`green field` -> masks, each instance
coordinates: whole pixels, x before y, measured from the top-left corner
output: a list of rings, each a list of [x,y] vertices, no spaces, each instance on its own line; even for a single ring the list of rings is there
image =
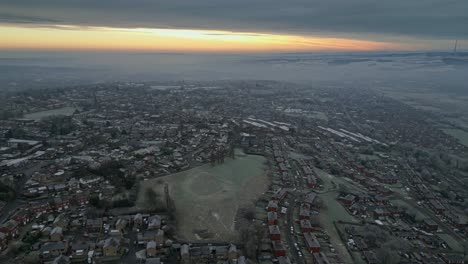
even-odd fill
[[[446,134],[450,135],[459,140],[460,143],[466,146],[468,146],[468,132],[465,131],[460,129],[443,129],[443,130]]]
[[[339,190],[333,186],[337,186],[341,184],[345,185],[350,190],[360,191],[358,188],[344,178],[333,176],[322,170],[315,168],[314,169],[319,178],[323,181],[325,193],[317,194],[323,201],[326,208],[320,209],[319,219],[321,226],[327,231],[331,241],[340,256],[345,263],[353,263],[353,260],[344,243],[341,239],[335,227],[334,223],[339,221],[352,222],[356,223],[358,222],[337,200]]]
[[[33,113],[25,114],[24,117],[26,119],[38,120],[42,119],[46,117],[57,115],[64,115],[68,116],[71,115],[75,112],[76,108],[70,107],[62,107],[64,108],[60,108],[51,110],[42,111]]]
[[[208,164],[185,171],[145,182],[143,189],[150,187],[162,194],[163,181],[169,183],[170,196],[175,201],[178,230],[183,238],[190,240],[198,240],[202,239],[195,234],[193,230],[205,230],[214,235],[208,239],[231,241],[237,241],[237,233],[234,229],[234,221],[238,209],[247,206],[253,206],[256,198],[268,189],[269,180],[265,172],[265,157],[253,155],[239,155],[234,159],[227,159],[224,164],[213,166]],[[140,197],[140,204],[143,204],[144,197]],[[142,189],[141,194],[146,193]]]

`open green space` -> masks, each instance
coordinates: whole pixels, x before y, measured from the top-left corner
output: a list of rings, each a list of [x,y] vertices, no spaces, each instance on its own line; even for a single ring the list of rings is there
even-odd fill
[[[25,119],[40,120],[46,117],[58,115],[63,115],[67,116],[71,115],[75,112],[76,108],[70,107],[65,107],[61,108],[50,110],[43,111],[26,114],[24,116]]]
[[[459,140],[460,143],[466,146],[468,146],[468,132],[465,131],[460,129],[443,129],[443,130],[446,134],[450,135]]]
[[[208,164],[185,171],[152,180],[146,181],[140,192],[139,204],[144,207],[144,194],[146,188],[152,188],[162,195],[164,186],[163,181],[169,185],[170,196],[175,202],[178,229],[182,237],[189,240],[201,240],[194,230],[203,230],[213,235],[208,239],[215,240],[237,241],[237,235],[234,226],[237,210],[247,206],[253,207],[256,199],[267,190],[269,182],[266,172],[265,160],[264,156],[250,155],[237,155],[235,159],[228,159],[222,164],[214,166]]]

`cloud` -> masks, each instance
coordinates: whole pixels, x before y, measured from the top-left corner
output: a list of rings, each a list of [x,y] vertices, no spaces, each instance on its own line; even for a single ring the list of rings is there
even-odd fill
[[[0,13],[0,23],[58,23],[61,21],[57,20],[51,19],[26,15],[19,15],[4,13]]]
[[[7,21],[16,21],[45,22],[34,20],[39,18],[51,21],[60,21],[64,24],[92,26],[123,27],[209,29],[249,32],[275,32],[299,34],[327,34],[332,35],[348,34],[401,35],[431,39],[468,39],[468,32],[465,27],[468,23],[468,0],[423,0],[419,1],[397,0],[388,1],[368,0],[240,0],[232,1],[210,0],[173,0],[169,1],[147,0],[92,0],[18,0],[14,1],[0,0],[0,10],[12,14]]]

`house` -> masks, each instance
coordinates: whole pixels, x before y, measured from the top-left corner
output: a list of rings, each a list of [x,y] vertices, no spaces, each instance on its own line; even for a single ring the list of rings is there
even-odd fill
[[[376,178],[380,183],[391,184],[395,184],[399,181],[398,176],[397,176],[393,173],[388,173],[390,174],[377,175]]]
[[[373,212],[374,213],[374,217],[377,218],[382,218],[390,215],[390,213],[384,208],[375,208]]]
[[[29,223],[31,219],[30,213],[25,209],[20,209],[16,211],[10,218],[18,222],[19,225],[23,226]]]
[[[278,201],[272,200],[270,200],[267,206],[267,211],[270,212],[277,212],[278,210]]]
[[[314,192],[308,192],[310,193],[306,194],[303,200],[303,203],[310,204],[308,205],[313,206],[316,200],[317,194]]]
[[[389,199],[383,196],[378,195],[374,197],[374,202],[378,205],[388,205],[389,203]]]
[[[139,213],[137,214],[133,217],[133,222],[135,226],[140,227],[142,226],[143,222],[143,218],[142,214]]]
[[[438,229],[438,224],[433,220],[428,218],[423,220],[423,228],[427,231],[432,232],[436,232]]]
[[[446,213],[446,218],[449,222],[450,223],[457,228],[462,229],[466,227],[467,225],[467,220],[465,216],[461,214],[455,213],[451,211]]]
[[[300,207],[299,215],[299,219],[302,220],[306,219],[310,219],[310,214],[311,216],[310,209],[310,205],[308,204],[302,203]]]
[[[85,227],[87,231],[87,232],[91,233],[100,232],[102,227],[102,219],[87,219],[86,222]]]
[[[146,255],[149,257],[153,257],[157,255],[157,243],[153,240],[152,240],[148,242],[146,246]]]
[[[103,255],[106,256],[119,256],[120,254],[121,247],[120,242],[120,240],[113,237],[112,237],[105,240],[103,246]]]
[[[63,229],[61,227],[57,226],[55,227],[54,227],[50,233],[49,238],[50,236],[50,240],[55,241],[62,241],[63,239]]]
[[[228,252],[228,259],[232,261],[236,260],[238,257],[238,252],[237,247],[233,244],[232,243],[229,247]]]
[[[300,220],[300,226],[303,233],[307,233],[312,232],[313,229],[310,221],[308,220]]]
[[[281,188],[277,190],[274,195],[272,199],[280,202],[281,201],[287,196],[287,190],[282,188]]]
[[[286,256],[286,250],[282,242],[278,240],[279,241],[272,241],[273,251],[274,255],[277,257]]]
[[[305,243],[307,247],[311,253],[319,253],[321,248],[316,236],[311,233],[304,233],[304,237]]]
[[[71,256],[73,260],[83,260],[87,257],[90,246],[87,242],[79,241],[81,242],[75,242],[71,244]]]
[[[159,229],[160,230],[153,230],[142,233],[138,233],[137,237],[138,241],[139,244],[142,245],[149,243],[148,242],[153,240],[157,242],[156,243],[160,245],[164,243],[164,231]]]
[[[161,217],[159,215],[156,215],[149,217],[148,222],[148,230],[157,229],[161,228]]]
[[[274,226],[269,226],[269,231],[270,239],[273,240],[278,240],[282,239],[279,237],[281,236],[280,234],[280,230],[278,226],[276,225],[272,225]]]
[[[185,244],[183,245],[182,245],[180,249],[181,263],[184,264],[189,264],[190,262],[190,256],[189,245]]]
[[[68,227],[69,221],[68,217],[63,213],[59,215],[54,219],[53,224],[55,226],[63,228],[61,229],[66,229]]]
[[[276,225],[278,224],[278,220],[277,213],[275,212],[268,212],[267,216],[268,220],[267,221],[268,225]]]
[[[29,202],[29,206],[28,206],[30,211],[36,214],[43,213],[41,214],[47,213],[52,211],[52,210],[49,203],[47,202],[42,201],[39,201],[35,202]]]
[[[127,227],[127,223],[128,223],[126,219],[124,218],[120,218],[116,221],[115,225],[116,229],[120,231],[120,232],[124,232],[122,231]]]
[[[0,232],[4,233],[7,237],[9,239],[17,237],[19,231],[18,230],[19,226],[17,221],[11,219],[9,220],[0,226]]]
[[[307,179],[307,186],[310,188],[317,188],[318,184],[318,182],[316,176],[311,174],[308,174],[306,175]]]
[[[40,254],[43,258],[47,259],[54,258],[65,253],[67,250],[67,244],[64,242],[61,241],[57,242],[48,242],[44,243],[40,249]]]
[[[52,201],[51,202],[53,206],[52,207],[56,210],[60,212],[61,211],[69,208],[70,201],[68,197],[54,197]]]
[[[432,210],[438,214],[443,214],[445,210],[445,208],[441,203],[439,200],[433,199],[429,199],[428,202],[429,202],[429,206]]]
[[[357,197],[351,194],[347,194],[346,196],[339,197],[338,200],[343,204],[349,207],[350,206],[355,202],[356,198]]]

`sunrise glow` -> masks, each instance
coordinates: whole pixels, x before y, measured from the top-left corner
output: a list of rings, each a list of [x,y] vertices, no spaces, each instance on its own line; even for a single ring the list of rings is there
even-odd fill
[[[56,50],[117,50],[140,51],[207,52],[273,52],[296,51],[354,51],[391,50],[403,49],[408,47],[395,43],[373,41],[342,38],[337,38],[261,33],[221,31],[216,30],[174,29],[142,28],[83,27],[70,25],[37,26],[31,27],[9,26],[0,26],[1,37],[0,42],[0,49],[33,49]]]

